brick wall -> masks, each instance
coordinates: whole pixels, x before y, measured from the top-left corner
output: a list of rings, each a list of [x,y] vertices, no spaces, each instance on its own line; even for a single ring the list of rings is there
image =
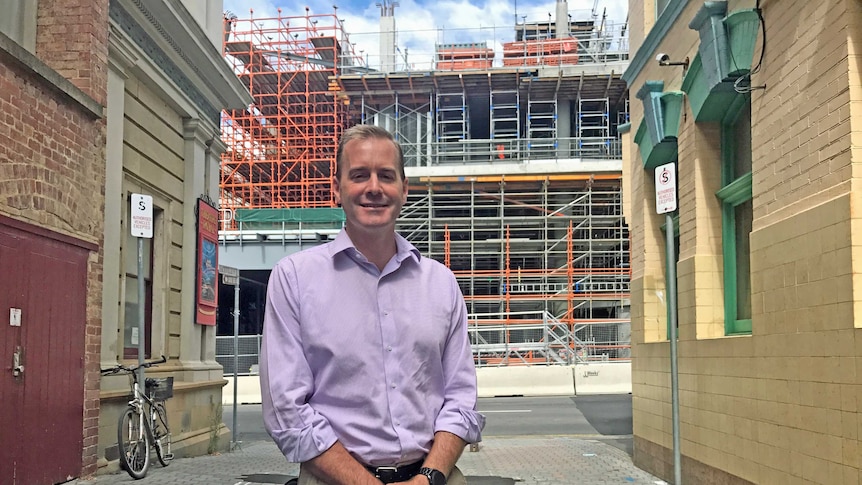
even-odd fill
[[[98,245],[100,251],[91,253],[88,262],[87,313],[85,347],[84,418],[82,463],[84,475],[95,472],[99,407],[99,364],[101,333],[102,241],[103,233],[106,132],[104,122],[27,66],[5,53],[0,53],[0,191],[0,214]],[[39,0],[36,55],[100,104],[104,104],[107,82],[107,0],[91,1]]]
[[[678,267],[680,401],[683,478],[686,483],[795,483],[858,484],[862,478],[862,295],[862,280],[857,275],[862,267],[862,189],[859,185],[862,123],[862,77],[859,69],[862,46],[862,4],[857,0],[762,2],[768,39],[762,70],[752,82],[768,88],[752,92],[753,186],[754,223],[751,237],[752,335],[724,336],[721,219],[715,192],[720,186],[720,130],[716,123],[693,123],[690,107],[685,104],[678,139],[681,249]],[[639,169],[640,159],[634,145],[631,159],[632,235],[633,406],[636,464],[665,478],[672,478],[669,367],[669,344],[661,339],[666,313],[652,294],[664,288],[663,235],[656,232],[651,174]],[[695,55],[699,38],[686,26],[704,2],[691,1],[658,49],[676,58]],[[630,89],[636,90],[647,80],[664,80],[666,90],[680,90],[682,70],[662,68],[649,61]],[[633,132],[644,116],[637,100],[632,108]],[[754,1],[730,1],[727,10],[754,7]],[[755,63],[762,46],[757,38]]]
[[[768,66],[758,78],[758,83],[765,83],[769,88],[768,96],[759,94],[753,97],[753,137],[759,141],[753,153],[754,166],[753,182],[758,188],[754,195],[754,218],[769,223],[822,202],[823,198],[807,199],[850,179],[851,168],[850,143],[850,104],[848,74],[848,21],[853,15],[846,9],[855,1],[831,1],[827,2],[794,2],[793,10],[771,5],[764,9],[772,20],[768,25],[768,41],[771,46],[783,46],[770,52]]]
[[[37,18],[36,55],[45,63],[70,81],[100,104],[105,105],[107,89],[108,25],[108,0],[39,0]]]
[[[629,36],[630,50],[632,57],[642,43],[645,37],[654,22],[655,0],[629,0]]]
[[[0,209],[11,216],[92,242],[98,242],[102,219],[102,204],[98,196],[103,191],[104,157],[105,138],[102,121],[93,119],[92,115],[81,108],[21,67],[5,63],[0,65],[0,110],[3,114],[2,121],[6,128],[0,132]]]

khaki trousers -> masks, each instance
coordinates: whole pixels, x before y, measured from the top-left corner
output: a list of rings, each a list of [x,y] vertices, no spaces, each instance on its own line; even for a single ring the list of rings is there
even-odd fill
[[[308,472],[303,463],[300,468],[300,473],[298,481],[298,485],[327,485],[327,484]],[[460,470],[456,466],[450,474],[447,480],[447,485],[466,485],[466,479]]]

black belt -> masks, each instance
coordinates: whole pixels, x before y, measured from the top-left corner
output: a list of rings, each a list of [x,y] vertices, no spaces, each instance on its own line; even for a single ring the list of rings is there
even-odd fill
[[[396,466],[380,466],[376,467],[372,466],[366,466],[367,470],[384,483],[392,483],[406,481],[417,475],[424,461],[420,460],[411,464]]]

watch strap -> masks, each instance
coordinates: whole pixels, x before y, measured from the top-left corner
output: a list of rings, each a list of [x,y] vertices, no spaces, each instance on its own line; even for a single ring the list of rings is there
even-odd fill
[[[425,476],[429,481],[429,485],[446,485],[446,476],[439,470],[427,467],[423,467],[419,469],[419,474]]]

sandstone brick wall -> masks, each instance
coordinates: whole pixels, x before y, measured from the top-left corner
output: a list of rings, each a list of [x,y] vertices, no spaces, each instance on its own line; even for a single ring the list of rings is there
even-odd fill
[[[154,302],[154,325],[164,325],[163,331],[154,331],[154,339],[166,339],[161,344],[167,357],[176,358],[180,356],[179,341],[181,331],[182,297],[182,272],[185,268],[182,260],[183,227],[189,223],[184,221],[183,199],[187,162],[184,158],[185,143],[182,117],[145,85],[134,78],[128,78],[125,83],[124,162],[125,172],[123,187],[125,192],[154,193],[154,206],[160,210],[164,236],[155,240],[156,272],[160,266],[164,278],[155,284],[162,288],[167,298],[163,301],[156,298]],[[131,249],[124,246],[123,251]]]
[[[862,50],[862,4],[857,0],[762,2],[768,40],[762,70],[752,82],[768,88],[752,92],[753,190],[754,221],[751,237],[752,335],[724,336],[721,212],[714,192],[720,187],[720,128],[717,123],[694,123],[689,106],[684,104],[679,139],[680,260],[678,266],[680,404],[683,474],[686,483],[795,483],[858,484],[862,478],[862,280],[857,274],[862,266],[859,171],[862,142],[862,78],[859,67]],[[633,404],[636,465],[672,480],[669,345],[664,339],[666,312],[654,293],[664,290],[664,236],[655,229],[664,221],[655,214],[652,174],[643,170],[636,144],[630,164],[633,216],[631,222],[632,244]],[[658,49],[674,58],[694,57],[700,39],[686,26],[704,2],[691,0]],[[666,90],[680,90],[683,70],[648,63],[631,87],[633,93],[647,80],[664,80]],[[633,132],[643,118],[642,105],[636,98],[632,103]],[[729,1],[728,10],[753,7],[755,2]],[[755,63],[761,51],[758,37]]]
[[[753,153],[754,164],[753,183],[759,187],[754,195],[755,225],[772,222],[820,203],[824,199],[815,195],[849,181],[851,173],[849,76],[848,71],[848,37],[853,37],[847,21],[854,15],[846,9],[856,1],[832,1],[828,2],[794,2],[800,8],[788,9],[776,7],[768,10],[774,19],[768,37],[769,45],[783,47],[770,52],[769,64],[757,81],[770,87],[768,96],[758,94],[753,99],[752,107],[758,114],[752,125],[753,137],[758,140]]]

